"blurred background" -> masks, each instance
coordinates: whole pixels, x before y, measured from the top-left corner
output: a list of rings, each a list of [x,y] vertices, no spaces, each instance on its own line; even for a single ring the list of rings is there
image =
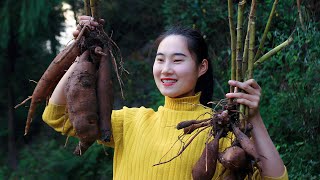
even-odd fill
[[[0,179],[112,179],[112,149],[95,144],[81,157],[75,157],[72,152],[77,143],[76,139],[70,137],[66,144],[66,138],[53,130],[44,123],[41,117],[45,103],[40,105],[33,120],[29,134],[23,137],[29,102],[16,109],[12,108],[32,94],[35,84],[32,80],[38,81],[52,60],[72,39],[72,33],[76,25],[75,17],[83,13],[83,0],[22,0],[18,1],[2,0],[0,4],[0,90],[0,155]],[[257,69],[254,76],[263,89],[261,105],[261,113],[270,134],[287,167],[290,179],[320,179],[319,167],[320,159],[320,44],[320,0],[300,0],[300,19],[296,0],[280,0],[264,48],[264,54],[285,40],[295,30],[293,43]],[[210,59],[213,63],[215,87],[213,101],[221,100],[228,90],[227,81],[230,77],[230,39],[228,23],[227,0],[121,0],[117,1],[103,0],[100,3],[100,16],[106,20],[105,31],[109,33],[121,49],[125,68],[131,73],[123,77],[125,99],[121,99],[119,87],[115,84],[117,91],[116,95],[115,110],[125,106],[144,106],[156,109],[164,100],[154,84],[152,73],[152,66],[155,54],[153,42],[164,29],[171,25],[179,24],[200,29],[209,45]],[[259,0],[256,23],[257,37],[256,42],[260,40],[274,0]]]

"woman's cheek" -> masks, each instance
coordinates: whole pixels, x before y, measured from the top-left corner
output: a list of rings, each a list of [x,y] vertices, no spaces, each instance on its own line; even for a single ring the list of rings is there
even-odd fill
[[[159,66],[158,66],[154,64],[153,69],[153,74],[154,80],[158,88],[159,88],[160,78],[161,71],[159,70]]]

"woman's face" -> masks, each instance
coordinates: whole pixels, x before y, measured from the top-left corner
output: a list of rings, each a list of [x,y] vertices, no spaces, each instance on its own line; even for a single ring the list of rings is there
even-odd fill
[[[208,65],[207,60],[203,60],[203,61],[199,66],[196,64],[196,60],[188,49],[187,41],[184,36],[178,35],[169,35],[161,41],[159,45],[153,67],[153,73],[156,84],[162,95],[174,98],[190,96],[195,94],[195,87],[198,77],[205,73]]]

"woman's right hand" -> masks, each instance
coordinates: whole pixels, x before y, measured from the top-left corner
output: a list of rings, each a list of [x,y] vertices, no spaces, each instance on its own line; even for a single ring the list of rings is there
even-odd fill
[[[99,19],[99,21],[94,21],[93,17],[84,15],[80,16],[78,18],[79,25],[78,23],[77,28],[73,33],[73,36],[76,38],[79,34],[82,27],[85,25],[91,29],[92,30],[93,30],[98,27],[103,25],[105,23],[104,19]]]

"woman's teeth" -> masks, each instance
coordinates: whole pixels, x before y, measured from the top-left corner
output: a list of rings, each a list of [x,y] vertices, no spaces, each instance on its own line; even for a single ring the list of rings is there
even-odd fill
[[[162,80],[163,83],[170,83],[177,82],[177,80]]]

